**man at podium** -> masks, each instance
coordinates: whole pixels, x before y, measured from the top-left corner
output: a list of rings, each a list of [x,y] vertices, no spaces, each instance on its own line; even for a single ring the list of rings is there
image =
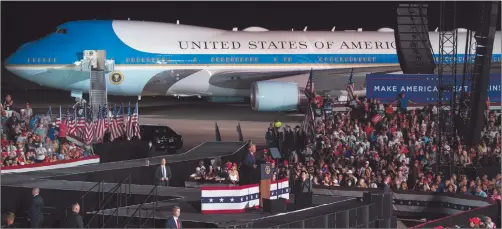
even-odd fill
[[[249,144],[248,152],[245,158],[244,163],[247,167],[252,168],[257,168],[256,161],[256,154],[255,156],[256,150],[256,145],[252,143]]]
[[[257,165],[256,154],[256,145],[250,142],[248,148],[248,152],[245,156],[243,162],[244,167],[241,167],[240,183],[241,185],[254,184],[258,183],[260,179],[260,171]]]

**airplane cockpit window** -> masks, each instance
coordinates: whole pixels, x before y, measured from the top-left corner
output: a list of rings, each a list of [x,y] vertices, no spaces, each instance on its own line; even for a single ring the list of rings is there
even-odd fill
[[[56,33],[61,34],[67,34],[67,29],[65,28],[58,28],[56,32]]]

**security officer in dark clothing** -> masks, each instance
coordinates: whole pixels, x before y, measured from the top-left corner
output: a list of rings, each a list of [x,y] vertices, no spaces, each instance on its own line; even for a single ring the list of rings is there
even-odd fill
[[[306,171],[302,171],[301,174],[301,178],[298,180],[297,181],[294,188],[295,188],[295,193],[308,193],[312,192],[312,183],[310,179],[307,175],[307,173]]]
[[[84,224],[83,221],[82,216],[79,215],[80,209],[80,208],[79,204],[73,204],[72,206],[72,210],[68,216],[67,220],[66,218],[66,223],[65,227],[68,228],[84,228]]]
[[[286,151],[282,154],[284,154],[284,156],[289,157],[289,152],[293,150],[294,150],[295,138],[295,134],[292,130],[290,126],[286,125],[286,127],[284,133],[284,146],[282,150],[282,151]]]
[[[30,222],[30,227],[33,228],[42,228],[43,224],[43,219],[44,221],[43,214],[44,204],[43,199],[39,194],[40,191],[39,188],[33,188],[32,192],[33,196],[33,197],[28,214],[28,219]]]
[[[275,143],[275,135],[273,123],[271,123],[269,128],[268,129],[266,133],[265,138],[267,142],[268,147],[271,148],[277,147]]]
[[[301,153],[305,148],[307,144],[307,139],[304,133],[301,129],[300,126],[297,126],[296,125],[294,134],[295,138],[294,143],[296,152],[299,153]]]

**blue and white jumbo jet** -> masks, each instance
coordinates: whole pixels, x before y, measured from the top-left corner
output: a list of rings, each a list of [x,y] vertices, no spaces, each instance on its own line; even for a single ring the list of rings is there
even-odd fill
[[[241,31],[230,31],[177,24],[137,21],[112,21],[90,20],[69,22],[61,25],[52,33],[38,40],[24,44],[5,61],[6,69],[18,76],[42,85],[78,93],[88,92],[90,84],[90,73],[82,70],[82,62],[85,50],[105,50],[107,59],[114,62],[113,71],[107,72],[107,92],[112,95],[137,96],[167,96],[250,97],[253,108],[260,111],[275,110],[294,110],[301,101],[302,94],[296,83],[286,82],[276,82],[272,80],[298,75],[305,75],[311,70],[330,70],[348,73],[350,69],[363,72],[401,72],[396,51],[394,33],[387,31],[366,32],[350,31],[334,31],[320,32],[298,31],[267,31],[263,29],[252,28]],[[500,32],[496,32],[492,62],[501,62]],[[460,32],[458,36],[458,56],[461,60],[464,55],[466,33]],[[438,32],[430,32],[430,39],[435,54],[438,49]],[[346,85],[346,80],[338,82]]]

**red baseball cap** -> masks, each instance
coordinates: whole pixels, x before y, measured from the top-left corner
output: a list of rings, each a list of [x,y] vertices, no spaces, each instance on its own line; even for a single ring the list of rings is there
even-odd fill
[[[469,221],[477,225],[479,225],[481,222],[479,218],[475,217],[471,218],[470,217]]]

